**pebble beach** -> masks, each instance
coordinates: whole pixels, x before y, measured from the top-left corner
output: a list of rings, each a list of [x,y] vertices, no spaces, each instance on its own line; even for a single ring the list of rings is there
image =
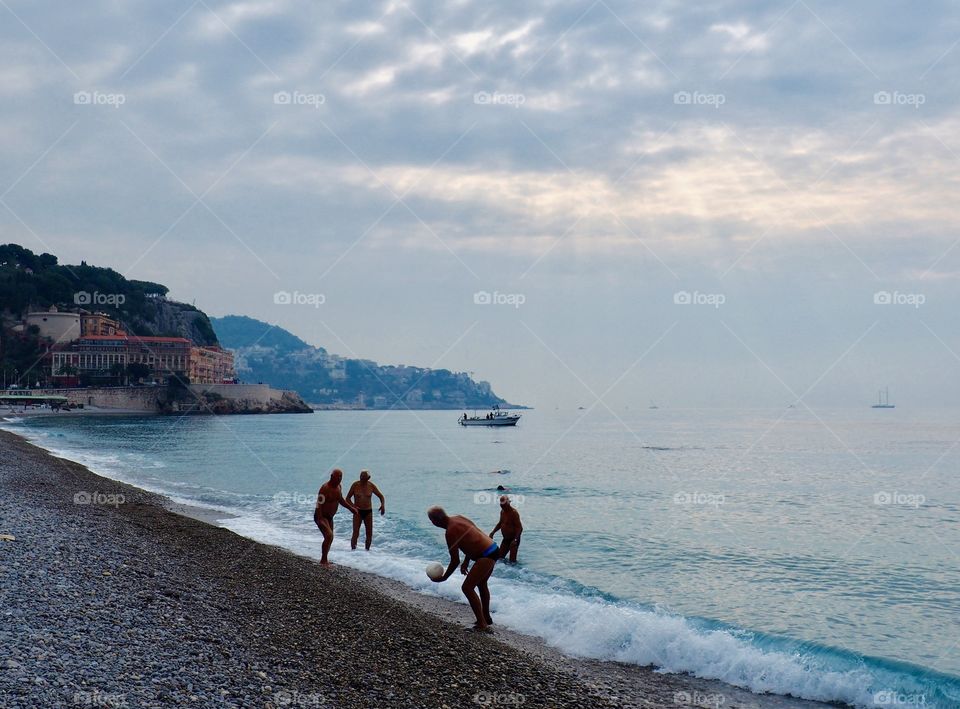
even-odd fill
[[[530,638],[498,629],[493,636],[469,632],[467,607],[416,597],[390,581],[342,567],[326,568],[282,549],[254,542],[192,516],[174,513],[168,499],[96,475],[81,465],[54,456],[11,433],[0,431],[0,535],[8,535],[0,544],[0,707],[11,708],[98,706],[149,707],[466,707],[489,706],[560,707],[649,707],[707,705],[730,707],[816,706],[811,703],[756,695],[686,676],[658,674],[649,669],[564,657]]]

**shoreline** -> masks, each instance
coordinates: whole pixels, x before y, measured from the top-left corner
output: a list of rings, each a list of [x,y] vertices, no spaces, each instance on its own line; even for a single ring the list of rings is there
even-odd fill
[[[0,524],[18,540],[5,543],[3,550],[35,555],[40,547],[56,549],[83,547],[83,558],[125,558],[130,561],[91,577],[83,563],[50,569],[49,577],[81,584],[94,599],[107,592],[117,608],[142,606],[144,596],[174,604],[171,611],[201,622],[190,636],[205,636],[195,649],[202,656],[228,643],[239,656],[257,658],[240,671],[214,663],[183,684],[134,673],[103,688],[68,680],[58,694],[53,678],[24,655],[18,636],[57,635],[59,628],[52,620],[10,638],[8,656],[27,677],[11,684],[11,671],[0,672],[0,695],[12,706],[31,706],[38,691],[51,706],[69,703],[68,691],[122,694],[131,706],[170,706],[166,698],[203,707],[211,697],[220,706],[285,706],[305,697],[340,706],[479,706],[475,698],[527,706],[612,706],[635,707],[693,705],[720,699],[724,707],[821,707],[826,705],[787,697],[754,694],[716,681],[656,673],[653,669],[565,656],[536,638],[497,628],[494,638],[467,634],[469,610],[463,605],[414,592],[397,581],[340,566],[328,571],[312,560],[276,547],[254,542],[215,525],[223,513],[173,502],[165,497],[102,477],[77,463],[59,458],[13,433],[0,431],[4,458],[0,462]],[[30,587],[38,580],[14,561],[12,589],[4,583],[2,608],[17,608],[17,594],[50,596],[44,588],[17,589],[17,580]],[[124,634],[175,635],[186,631],[139,614],[120,624]],[[74,505],[73,495],[84,490],[123,496],[122,504]],[[324,682],[318,670],[330,650],[351,671]],[[59,598],[42,618],[69,616],[75,598]],[[217,696],[201,689],[210,671],[221,673]],[[260,646],[263,622],[251,636],[249,625],[264,620],[272,645]],[[135,583],[121,592],[112,586],[129,576]],[[70,650],[80,664],[97,656]],[[41,527],[48,538],[37,544],[33,526]],[[231,703],[238,691],[253,702]],[[449,681],[457,684],[451,695],[443,695]],[[161,670],[177,661],[163,657]],[[125,655],[128,650],[119,642],[115,650]],[[178,591],[169,596],[171,577]],[[297,647],[293,658],[282,650]],[[10,559],[0,557],[6,573]],[[72,647],[62,637],[58,646]],[[189,571],[171,574],[170,567]],[[44,559],[55,567],[60,559]]]
[[[9,417],[13,418],[59,416],[79,416],[110,415],[149,416],[160,416],[158,412],[147,411],[136,409],[112,408],[102,408],[87,406],[82,409],[60,410],[39,410],[13,411],[5,409],[0,410],[0,421]]]

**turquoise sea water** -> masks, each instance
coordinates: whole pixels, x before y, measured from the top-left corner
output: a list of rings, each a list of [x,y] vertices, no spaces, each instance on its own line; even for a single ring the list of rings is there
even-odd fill
[[[865,706],[960,707],[960,483],[957,476],[960,411],[910,412],[906,410],[748,411],[641,410],[602,414],[595,411],[528,411],[516,429],[460,428],[456,412],[320,412],[306,416],[193,417],[36,417],[3,424],[100,473],[237,515],[223,524],[239,533],[317,558],[321,539],[310,517],[317,488],[335,465],[345,470],[348,485],[365,466],[388,498],[388,516],[378,519],[373,553],[348,551],[349,514],[340,512],[332,561],[397,578],[419,591],[459,599],[459,583],[431,584],[422,572],[427,561],[447,560],[440,533],[426,520],[425,508],[438,503],[492,530],[498,516],[496,485],[509,486],[526,525],[518,567],[498,565],[493,586],[495,621],[542,637],[568,654],[660,666],[763,691]]]

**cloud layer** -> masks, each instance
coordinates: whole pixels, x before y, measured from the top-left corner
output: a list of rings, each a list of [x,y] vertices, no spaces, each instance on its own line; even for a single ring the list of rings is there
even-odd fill
[[[279,323],[336,352],[478,371],[512,399],[569,404],[602,392],[665,332],[669,333],[610,395],[622,403],[649,396],[663,401],[773,403],[793,396],[768,375],[772,369],[801,392],[866,332],[871,333],[831,371],[838,381],[810,394],[839,405],[889,382],[930,403],[943,403],[944,378],[954,383],[959,345],[949,319],[960,270],[957,193],[960,150],[957,109],[960,15],[948,2],[925,3],[922,9],[878,3],[614,2],[530,4],[461,2],[309,3],[294,0],[148,3],[93,2],[62,8],[9,0],[0,7],[0,186],[3,239],[171,284],[175,294],[219,314],[245,313]],[[283,289],[327,293],[323,313],[274,307],[271,293]],[[524,308],[477,307],[471,295],[481,290],[526,294]],[[880,291],[925,293],[923,309],[874,305]],[[684,307],[673,300],[677,291],[726,294],[722,308]],[[883,346],[886,364],[869,354]]]

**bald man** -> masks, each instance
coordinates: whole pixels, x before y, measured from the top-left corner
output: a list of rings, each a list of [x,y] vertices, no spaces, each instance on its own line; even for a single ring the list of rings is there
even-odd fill
[[[358,513],[353,519],[353,532],[351,540],[351,549],[356,551],[359,536],[361,521],[365,528],[365,549],[369,551],[372,543],[373,535],[373,510],[372,499],[375,495],[380,501],[379,513],[382,517],[385,513],[385,497],[374,483],[370,480],[370,474],[368,470],[361,470],[360,479],[352,484],[346,496],[347,501],[356,506]]]
[[[334,469],[328,481],[321,486],[318,493],[314,516],[314,520],[323,535],[321,566],[330,566],[328,559],[328,554],[334,539],[334,528],[333,519],[338,510],[340,505],[351,511],[356,516],[357,509],[343,498],[341,485],[343,473],[340,469]]]
[[[460,564],[461,570],[466,576],[461,588],[476,617],[474,629],[479,631],[492,632],[489,626],[494,624],[490,612],[490,595],[487,583],[494,569],[499,553],[498,545],[468,518],[458,515],[450,516],[440,507],[434,506],[427,511],[428,518],[434,525],[445,530],[445,540],[450,553],[450,562],[443,576],[433,581],[438,582],[446,581]],[[465,557],[462,566],[460,562],[460,554],[461,550]],[[474,562],[473,567],[467,571],[470,560]]]
[[[501,510],[500,519],[490,535],[492,539],[499,530],[502,534],[502,539],[500,555],[500,559],[506,559],[509,553],[509,563],[516,563],[523,527],[519,513],[512,505],[508,496],[504,495],[499,498]]]

